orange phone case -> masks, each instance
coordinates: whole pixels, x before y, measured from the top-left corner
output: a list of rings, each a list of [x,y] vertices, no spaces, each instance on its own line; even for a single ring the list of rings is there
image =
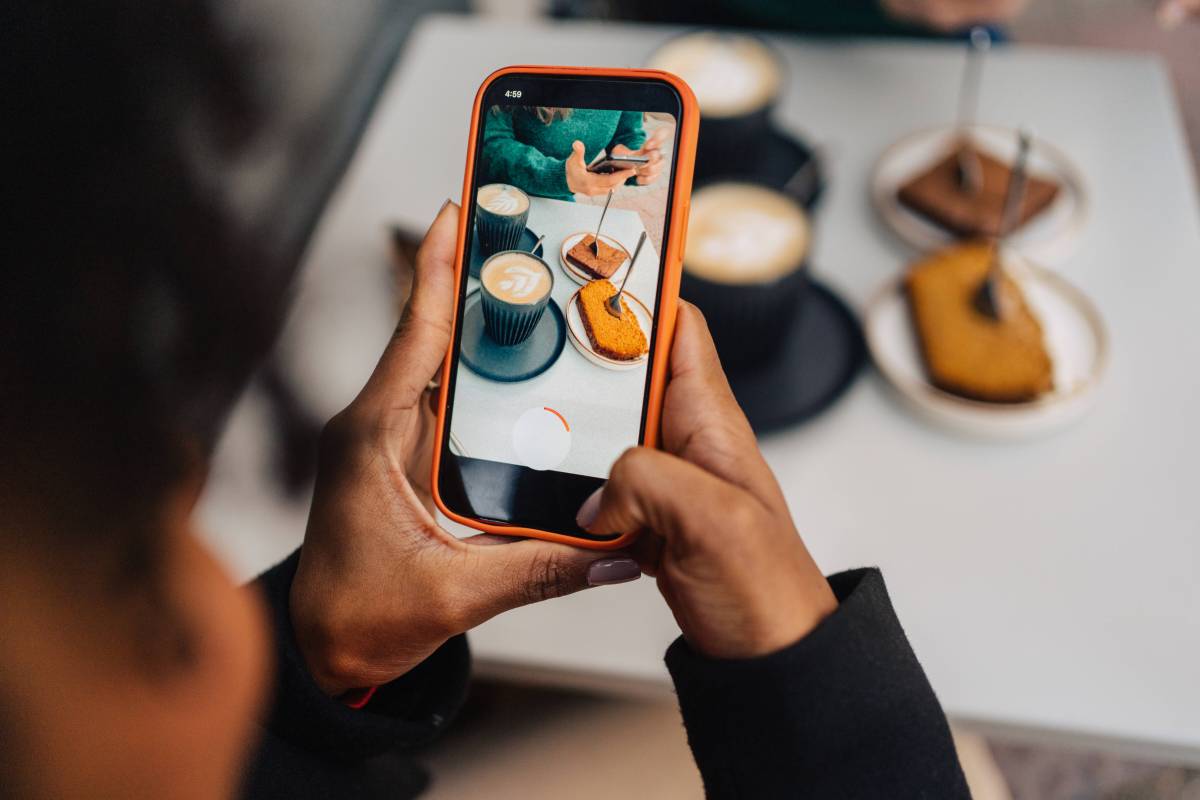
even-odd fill
[[[647,400],[644,446],[657,447],[661,411],[674,331],[699,119],[698,104],[689,86],[677,76],[659,70],[515,65],[496,70],[481,84],[474,101],[463,185],[462,209],[474,200],[471,195],[481,107],[487,87],[500,77],[515,73],[542,75],[589,76],[658,80],[670,84],[681,98],[681,117],[678,122],[678,142],[675,158],[675,181],[671,198],[670,235],[664,249],[662,290],[657,321],[658,338],[651,365],[649,395]],[[435,504],[449,519],[477,530],[501,535],[538,538],[598,550],[611,550],[623,547],[636,537],[637,532],[626,533],[613,540],[594,541],[555,532],[513,525],[496,524],[460,515],[447,508],[438,491],[438,478],[445,426],[448,386],[454,357],[453,346],[446,356],[442,371],[433,459],[432,491]],[[459,296],[463,274],[464,249],[467,241],[467,213],[460,215],[456,252],[455,298]],[[453,343],[458,323],[456,302],[451,339]]]

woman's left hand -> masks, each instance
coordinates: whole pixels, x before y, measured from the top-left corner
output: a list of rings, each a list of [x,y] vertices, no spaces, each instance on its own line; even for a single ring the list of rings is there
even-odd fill
[[[666,128],[658,128],[649,134],[641,148],[634,150],[619,144],[612,147],[612,155],[642,155],[650,158],[647,164],[637,167],[635,171],[637,185],[648,185],[654,183],[661,174],[665,161],[661,151],[663,145],[667,140],[669,133]]]
[[[598,585],[633,580],[641,575],[636,562],[620,553],[602,554],[536,540],[517,540],[485,535],[459,540],[440,527],[433,516],[429,483],[433,430],[428,382],[439,370],[450,343],[454,288],[453,264],[459,208],[448,202],[432,225],[418,253],[413,292],[402,319],[366,386],[347,408],[330,421],[323,432],[316,487],[299,565],[290,593],[291,618],[300,649],[317,684],[330,695],[392,681],[416,666],[447,640],[508,609]]]

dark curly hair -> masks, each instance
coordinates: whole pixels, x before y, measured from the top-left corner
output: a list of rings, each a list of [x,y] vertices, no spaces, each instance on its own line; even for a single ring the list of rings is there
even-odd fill
[[[273,263],[258,234],[229,211],[204,164],[236,153],[250,143],[256,120],[256,101],[243,76],[241,51],[202,2],[117,0],[69,2],[6,3],[2,17],[4,113],[5,263],[0,291],[0,544],[45,547],[52,552],[106,552],[130,575],[150,576],[156,562],[156,531],[165,493],[204,460],[226,413],[280,325],[290,270]]]

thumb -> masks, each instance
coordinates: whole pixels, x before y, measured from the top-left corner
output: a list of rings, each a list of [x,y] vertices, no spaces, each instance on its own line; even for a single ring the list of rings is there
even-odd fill
[[[670,381],[666,389],[662,419],[662,440],[664,449],[718,477],[750,491],[768,503],[777,505],[784,502],[772,474],[759,452],[755,435],[730,388],[703,315],[693,304],[680,301],[670,361]]]
[[[470,628],[513,608],[573,593],[591,587],[633,581],[641,575],[637,562],[623,552],[603,553],[532,539],[511,539],[482,534],[464,540],[470,565],[468,578],[462,583],[474,587],[475,596],[469,604]]]
[[[584,166],[585,145],[579,140],[575,140],[572,145],[572,155],[567,159],[580,167]]]
[[[442,362],[450,345],[454,292],[454,277],[459,207],[447,200],[431,225],[418,250],[415,261],[415,277],[411,294],[401,319],[362,394],[384,398],[394,408],[410,408],[415,405]]]
[[[729,519],[733,513],[746,505],[747,495],[735,486],[682,459],[660,451],[640,447],[627,450],[613,466],[608,482],[583,504],[576,519],[580,526],[595,534],[609,534],[646,530],[669,542],[686,547],[701,545],[728,526],[733,531],[739,527]]]

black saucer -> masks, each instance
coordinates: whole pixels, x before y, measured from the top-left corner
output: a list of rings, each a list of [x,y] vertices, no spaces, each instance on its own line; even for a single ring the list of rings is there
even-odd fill
[[[476,235],[471,237],[470,266],[469,273],[471,277],[478,278],[485,258],[479,244],[479,237]],[[526,227],[523,231],[517,249],[525,250],[541,258],[544,253],[544,245],[538,244],[537,248],[531,250],[538,239],[538,235]]]
[[[552,299],[537,326],[527,340],[518,345],[504,346],[498,344],[488,336],[485,330],[479,290],[475,290],[466,298],[463,316],[460,357],[463,364],[482,377],[499,382],[518,382],[528,380],[542,374],[556,362],[563,352],[566,335],[566,324],[562,311]]]
[[[849,388],[865,360],[866,350],[861,330],[855,315],[839,297],[821,283],[810,279],[809,286],[799,300],[792,322],[784,333],[780,349],[762,364],[742,370],[727,364],[726,368],[733,391],[756,432],[761,434],[804,422],[825,410]]]
[[[783,191],[791,196],[810,213],[818,202],[825,187],[824,166],[818,154],[801,140],[772,126],[761,139],[745,146],[751,148],[752,156],[736,162],[718,159],[709,154],[705,159],[697,158],[695,177],[697,185],[722,180],[740,180],[761,183]]]

